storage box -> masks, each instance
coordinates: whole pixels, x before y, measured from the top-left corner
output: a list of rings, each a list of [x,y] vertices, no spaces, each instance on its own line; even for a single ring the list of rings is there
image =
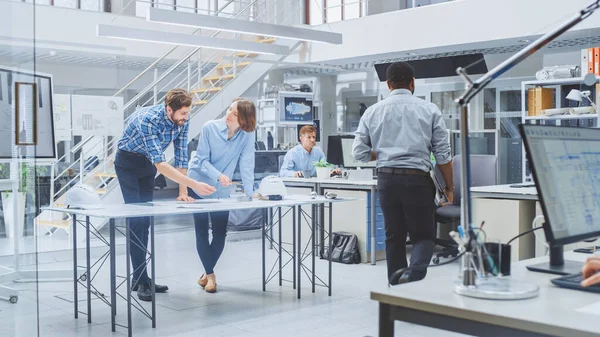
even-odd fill
[[[536,87],[528,90],[528,116],[540,116],[542,110],[554,108],[554,97],[555,93],[553,88]]]

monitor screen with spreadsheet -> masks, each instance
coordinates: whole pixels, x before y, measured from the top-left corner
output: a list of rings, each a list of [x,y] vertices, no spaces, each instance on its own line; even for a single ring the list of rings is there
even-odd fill
[[[562,245],[600,236],[600,129],[592,128],[581,128],[538,125],[520,125],[521,132],[544,214],[546,223],[544,228],[547,239],[551,244]]]

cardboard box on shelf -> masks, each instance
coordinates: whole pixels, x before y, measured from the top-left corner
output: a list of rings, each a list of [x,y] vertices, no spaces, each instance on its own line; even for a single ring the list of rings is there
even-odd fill
[[[542,110],[554,108],[554,100],[555,90],[552,88],[535,87],[528,90],[528,116],[540,116]]]

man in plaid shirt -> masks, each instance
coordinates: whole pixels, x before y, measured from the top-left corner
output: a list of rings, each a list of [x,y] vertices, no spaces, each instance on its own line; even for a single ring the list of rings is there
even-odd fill
[[[188,156],[187,147],[187,135],[189,127],[189,114],[192,102],[191,96],[183,89],[173,89],[167,93],[164,104],[143,108],[134,113],[129,119],[119,142],[115,162],[115,169],[125,203],[133,203],[148,202],[153,200],[154,183],[157,172],[179,184],[179,195],[177,200],[184,201],[193,201],[188,195],[187,186],[197,191],[202,195],[209,195],[216,191],[215,187],[197,181],[187,177]],[[146,301],[152,301],[151,282],[146,270],[146,255],[149,233],[150,219],[145,217],[128,219],[130,234],[130,254],[133,267],[133,284],[132,291],[137,291],[138,299]],[[163,152],[172,141],[175,149],[175,168],[167,163]],[[167,286],[154,284],[156,293],[163,293],[169,290]]]

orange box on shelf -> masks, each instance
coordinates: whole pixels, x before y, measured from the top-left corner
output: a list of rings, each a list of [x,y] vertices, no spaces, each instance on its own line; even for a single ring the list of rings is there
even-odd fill
[[[536,87],[528,90],[528,116],[539,116],[542,114],[541,110],[554,108],[554,100],[555,90],[551,88]]]

